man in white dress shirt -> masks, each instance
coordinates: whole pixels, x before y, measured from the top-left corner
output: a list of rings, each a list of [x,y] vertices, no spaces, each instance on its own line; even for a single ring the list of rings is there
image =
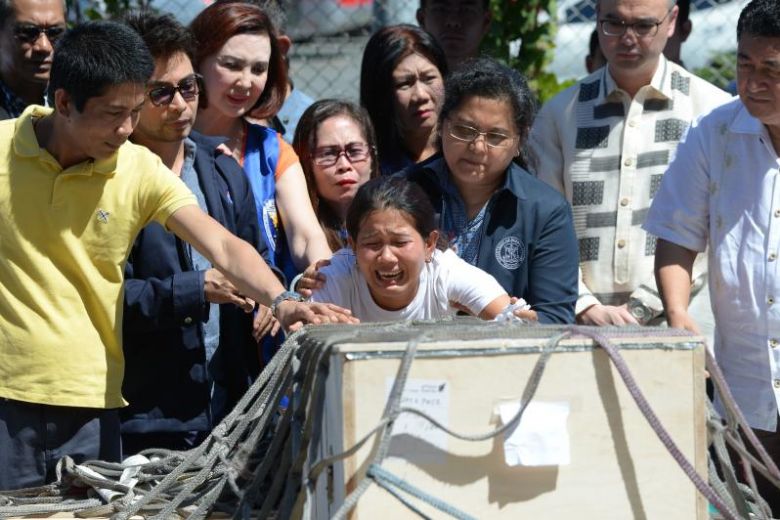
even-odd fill
[[[656,324],[663,319],[661,302],[656,290],[653,269],[655,238],[645,233],[641,226],[665,170],[685,132],[696,118],[729,99],[727,94],[664,57],[662,53],[675,28],[678,7],[673,0],[598,0],[597,7],[599,44],[608,64],[545,103],[535,121],[528,141],[537,163],[533,167],[538,177],[562,192],[571,203],[580,252],[580,281],[576,312],[578,322],[590,325]],[[704,262],[698,262],[698,274],[704,270]]]
[[[778,431],[778,410],[780,403],[780,194],[780,0],[753,0],[741,13],[737,27],[738,48],[737,69],[738,98],[708,114],[692,127],[665,175],[647,218],[645,229],[658,237],[655,264],[656,276],[670,326],[698,331],[698,326],[688,309],[693,259],[709,246],[709,284],[716,326],[714,350],[732,393],[751,426],[776,462],[780,460],[780,435]],[[758,476],[760,494],[769,501],[775,516],[780,515],[780,491]]]

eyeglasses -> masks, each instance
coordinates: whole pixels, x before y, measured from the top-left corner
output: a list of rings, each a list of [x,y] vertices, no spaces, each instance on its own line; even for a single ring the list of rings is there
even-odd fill
[[[483,132],[476,128],[467,125],[450,123],[449,125],[449,135],[457,140],[465,142],[473,142],[481,136],[484,136],[486,145],[493,148],[503,148],[511,146],[515,138],[515,136],[497,132]]]
[[[327,167],[335,165],[343,154],[350,163],[355,163],[365,161],[369,158],[370,152],[370,148],[367,143],[355,142],[350,142],[345,147],[333,146],[328,146],[315,149],[313,156],[314,163],[320,166]]]
[[[202,76],[198,74],[193,74],[180,80],[177,85],[167,84],[163,84],[153,87],[148,90],[148,97],[154,106],[168,105],[172,102],[175,96],[176,92],[179,92],[185,101],[192,101],[197,97],[202,87]]]
[[[40,26],[35,24],[23,23],[17,23],[13,29],[13,33],[16,39],[23,43],[32,44],[36,42],[42,33],[46,34],[48,40],[52,43],[56,42],[66,31],[66,26],[58,25],[48,27]]]
[[[630,27],[637,37],[654,37],[658,32],[660,25],[662,25],[671,12],[673,8],[671,8],[662,19],[656,22],[649,20],[643,20],[629,24],[622,20],[603,19],[599,21],[599,26],[603,34],[607,36],[623,36]]]

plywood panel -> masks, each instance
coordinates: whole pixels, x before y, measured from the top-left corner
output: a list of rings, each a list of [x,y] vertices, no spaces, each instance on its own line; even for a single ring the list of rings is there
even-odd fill
[[[504,461],[503,438],[473,444],[449,437],[444,451],[421,439],[406,435],[394,438],[386,469],[478,518],[502,518],[697,519],[706,519],[706,503],[667,452],[637,408],[605,352],[591,349],[589,340],[568,341],[571,350],[552,356],[536,395],[538,401],[568,401],[571,410],[567,425],[571,443],[571,465],[536,467],[508,467]],[[462,433],[481,433],[497,427],[496,406],[506,400],[518,400],[539,353],[511,353],[513,347],[541,343],[537,340],[494,340],[442,342],[421,345],[423,358],[414,361],[409,378],[421,380],[445,380],[449,386],[448,426]],[[621,351],[645,395],[679,447],[702,475],[706,473],[703,348],[691,346],[691,339],[669,338],[621,340],[627,348]],[[395,375],[400,360],[386,357],[404,346],[404,343],[360,344],[341,345],[334,356],[332,377],[341,378],[342,396],[328,396],[329,403],[341,406],[341,432],[328,431],[329,453],[337,451],[334,442],[348,447],[377,424],[384,406],[388,383]],[[405,517],[409,512],[394,498],[373,485],[360,502],[353,518],[365,519]],[[344,464],[347,493],[364,476],[366,459],[375,446],[370,443]],[[475,348],[505,346],[504,354],[469,355]],[[422,506],[433,518],[442,517],[435,510]],[[384,352],[383,357],[371,357],[371,352]],[[629,348],[644,343],[646,348]]]

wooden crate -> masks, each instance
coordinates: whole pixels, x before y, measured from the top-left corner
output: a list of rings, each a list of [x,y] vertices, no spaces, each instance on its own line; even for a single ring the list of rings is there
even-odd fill
[[[443,442],[439,432],[412,427],[422,438],[404,434],[394,437],[390,455],[382,467],[477,518],[601,519],[643,519],[686,520],[707,518],[707,504],[663,446],[635,404],[605,352],[582,336],[562,341],[561,352],[552,355],[534,399],[540,402],[566,402],[569,406],[567,429],[570,439],[570,465],[509,467],[504,459],[504,436],[474,444],[449,437]],[[366,328],[356,338],[336,344],[330,357],[321,437],[316,455],[311,461],[346,450],[378,423],[408,338],[425,331],[430,337],[421,342],[409,376],[411,385],[419,390],[426,384],[446,383],[447,395],[435,407],[452,429],[464,433],[482,433],[498,427],[497,404],[518,400],[539,354],[539,348],[560,329],[549,327],[504,327],[472,322],[442,326],[423,325],[402,329]],[[706,456],[704,347],[699,338],[677,335],[659,327],[648,337],[645,330],[609,330],[641,389],[672,438],[701,475],[706,475]],[[377,448],[371,441],[353,456],[323,474],[307,504],[308,518],[329,518],[365,474],[367,457]],[[358,503],[352,519],[407,518],[410,510],[374,484]],[[428,505],[416,504],[434,519],[446,517]],[[328,331],[313,329],[311,335],[327,341]]]

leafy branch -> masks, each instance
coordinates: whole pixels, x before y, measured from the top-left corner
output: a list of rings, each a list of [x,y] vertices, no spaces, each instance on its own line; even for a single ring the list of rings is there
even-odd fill
[[[488,54],[498,59],[514,69],[523,73],[528,79],[530,85],[542,103],[563,89],[571,85],[573,81],[559,83],[555,75],[548,70],[552,60],[555,46],[556,22],[556,0],[489,0],[493,19],[490,32],[483,41],[482,49]]]

